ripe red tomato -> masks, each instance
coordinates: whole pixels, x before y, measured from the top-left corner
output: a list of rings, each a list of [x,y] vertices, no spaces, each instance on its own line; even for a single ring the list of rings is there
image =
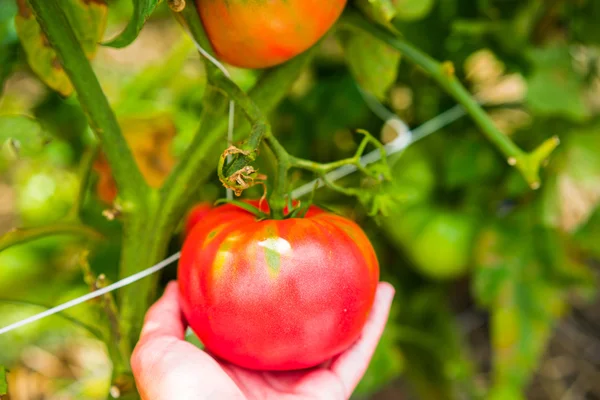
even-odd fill
[[[190,326],[211,354],[238,365],[255,370],[290,370],[307,368],[320,364],[348,348],[359,336],[372,306],[379,277],[379,266],[373,247],[360,227],[352,221],[311,206],[304,218],[257,221],[253,214],[234,205],[229,204],[211,210],[193,229],[183,246],[178,275],[183,312]]]
[[[185,219],[184,238],[188,236],[194,226],[199,222],[209,213],[212,208],[211,204],[203,202],[195,205],[188,213]]]
[[[266,68],[285,62],[314,45],[330,28],[341,14],[346,4],[347,0],[206,0],[195,0],[204,26],[217,56],[223,61],[237,67],[248,68]]]

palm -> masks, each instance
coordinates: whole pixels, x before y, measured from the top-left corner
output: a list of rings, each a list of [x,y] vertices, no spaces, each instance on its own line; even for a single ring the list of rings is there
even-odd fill
[[[373,310],[360,339],[351,348],[324,365],[303,371],[283,372],[265,372],[248,370],[214,358],[183,339],[185,327],[180,314],[176,284],[169,285],[163,297],[149,310],[140,340],[132,358],[132,365],[139,391],[145,400],[180,399],[265,399],[291,400],[308,399],[347,399],[364,373],[385,325],[393,295],[393,287],[382,282],[378,289]]]
[[[312,399],[341,399],[346,398],[346,390],[341,379],[331,369],[319,367],[306,372],[259,372],[247,370],[236,366],[223,364],[223,368],[241,390],[247,399],[272,399],[289,400]]]

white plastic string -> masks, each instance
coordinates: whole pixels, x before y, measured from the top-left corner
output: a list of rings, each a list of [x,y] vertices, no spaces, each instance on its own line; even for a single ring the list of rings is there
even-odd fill
[[[180,258],[180,253],[179,251],[155,265],[147,269],[123,279],[103,288],[94,291],[80,297],[67,302],[12,324],[0,329],[0,335],[50,316],[90,300],[106,294],[135,282],[159,271]]]

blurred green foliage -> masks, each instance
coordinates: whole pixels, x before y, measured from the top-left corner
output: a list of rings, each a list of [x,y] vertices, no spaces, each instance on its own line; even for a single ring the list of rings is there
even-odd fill
[[[600,257],[600,41],[599,1],[485,0],[357,0],[350,3],[439,60],[453,62],[457,77],[470,89],[502,131],[527,151],[556,134],[562,142],[544,170],[542,189],[533,192],[467,118],[463,118],[390,158],[394,179],[385,186],[388,214],[373,220],[358,202],[323,189],[317,192],[314,200],[353,217],[365,227],[377,250],[382,268],[382,278],[393,283],[398,291],[391,319],[356,397],[367,398],[396,379],[405,378],[420,398],[431,400],[461,398],[522,399],[556,325],[569,311],[574,299],[592,300],[596,286],[594,264]],[[109,280],[117,280],[121,225],[101,216],[111,205],[102,200],[102,182],[111,173],[86,167],[84,155],[95,143],[75,96],[58,96],[50,87],[69,95],[71,85],[51,65],[54,55],[41,41],[34,20],[21,18],[13,1],[0,0],[0,150],[1,191],[10,192],[11,210],[0,216],[0,234],[14,226],[36,226],[65,220],[83,188],[82,219],[108,239],[90,251],[88,260],[93,276],[105,274]],[[275,133],[291,154],[325,163],[353,155],[360,138],[352,132],[361,127],[390,142],[395,134],[368,105],[360,89],[375,95],[387,109],[414,128],[453,106],[455,102],[423,72],[392,50],[359,33],[340,31],[325,39],[317,57],[270,118]],[[149,176],[163,177],[164,145],[175,160],[183,154],[196,132],[206,82],[199,58],[163,3],[138,37],[143,21],[158,2],[141,0],[133,11],[129,1],[109,1],[107,15],[100,9],[79,9],[98,2],[69,1],[72,19],[95,22],[89,41],[90,54],[96,52],[94,67],[119,119],[152,121],[166,116],[176,131],[165,145],[151,129],[125,133],[130,144],[156,162],[139,161]],[[0,327],[90,290],[84,279],[86,242],[70,237],[51,237],[0,252]],[[16,365],[23,350],[34,344],[42,347],[75,336],[108,335],[109,324],[100,302],[93,302],[66,312],[81,324],[57,316],[0,337],[0,365]],[[491,366],[480,365],[471,355],[468,338],[463,335],[457,314],[474,309],[486,312],[492,355]],[[106,21],[111,34],[129,26],[113,46],[120,47],[137,38],[133,45],[118,51],[103,46],[93,49]],[[261,73],[230,68],[233,78],[244,90],[254,86]],[[210,201],[223,196],[215,173],[197,199]],[[258,163],[261,170],[270,171],[274,165],[266,151]],[[367,187],[369,183],[352,174],[341,183]],[[294,180],[299,186],[313,177],[299,173]],[[166,271],[163,280],[174,277],[174,267]],[[0,367],[0,395],[3,388],[4,369]],[[179,238],[173,237],[172,250],[179,248]],[[29,306],[4,300],[32,302]],[[88,33],[86,24],[77,33]]]

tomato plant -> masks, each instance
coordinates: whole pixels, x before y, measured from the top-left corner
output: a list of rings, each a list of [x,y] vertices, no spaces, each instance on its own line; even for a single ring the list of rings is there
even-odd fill
[[[314,45],[331,27],[340,15],[346,4],[346,0],[321,1],[317,0],[261,0],[249,2],[242,0],[195,0],[208,36],[216,53],[221,60],[235,66],[246,68],[264,68],[283,63]]]
[[[596,348],[597,316],[588,308],[597,287],[595,272],[600,256],[600,139],[600,61],[597,1],[471,0],[131,0],[3,0],[0,9],[0,287],[0,327],[117,281],[129,284],[59,315],[0,336],[0,397],[6,369],[10,396],[21,387],[44,389],[30,397],[99,400],[109,396],[132,400],[139,398],[130,361],[148,309],[168,281],[179,277],[183,311],[192,331],[185,339],[228,361],[258,370],[305,368],[327,360],[355,341],[368,314],[379,275],[397,288],[393,313],[355,398],[378,398],[376,392],[395,379],[404,381],[385,390],[394,399],[410,395],[427,400],[526,398],[600,397],[600,393],[578,393],[573,384],[587,380],[587,370],[556,376],[556,360],[569,360],[565,365],[588,365],[587,352],[565,352],[564,331],[593,330],[577,336],[583,348]],[[221,204],[228,188],[236,197]],[[160,263],[181,256],[180,265]]]
[[[281,220],[257,220],[255,215],[234,205],[225,205],[212,210],[194,227],[183,246],[178,279],[181,290],[183,312],[192,328],[209,351],[226,360],[250,369],[265,370],[282,370],[301,369],[316,366],[346,349],[358,338],[371,308],[379,278],[379,266],[374,250],[364,232],[352,221],[311,206],[304,217]]]

